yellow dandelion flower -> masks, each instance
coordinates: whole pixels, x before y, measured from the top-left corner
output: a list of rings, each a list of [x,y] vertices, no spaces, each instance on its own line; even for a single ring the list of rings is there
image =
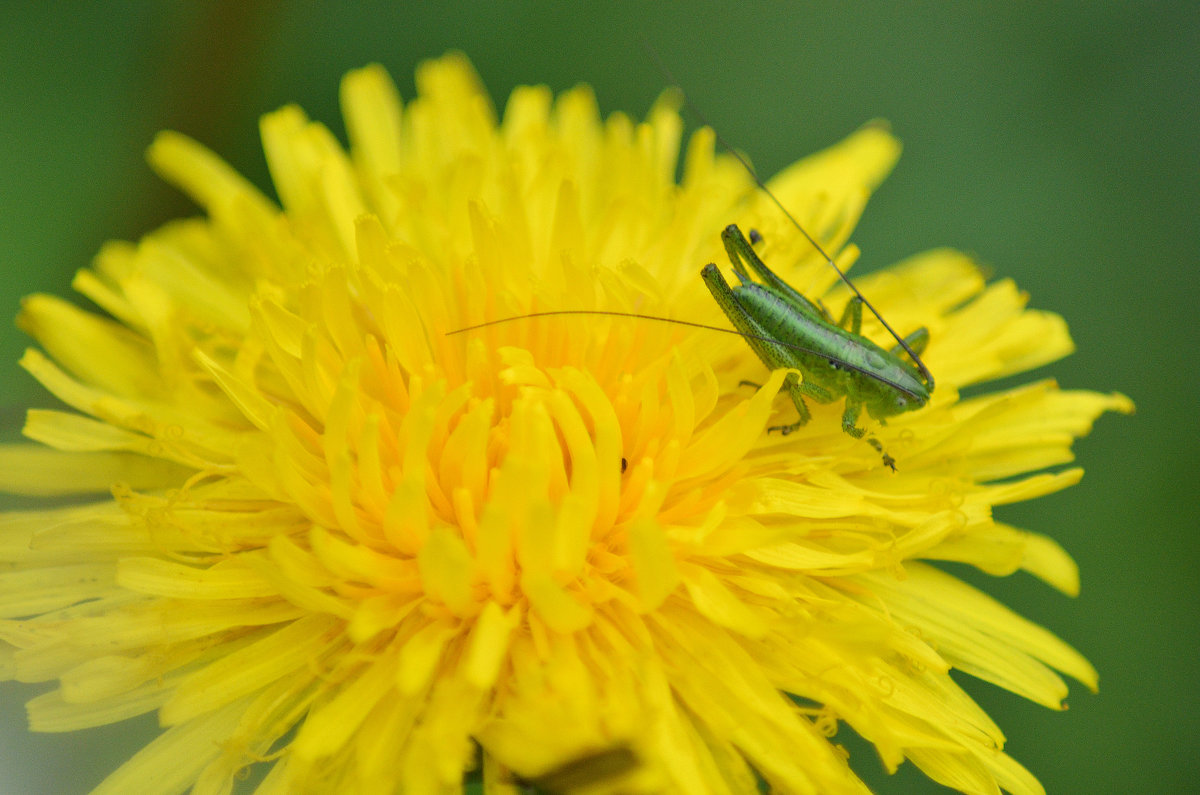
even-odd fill
[[[74,496],[67,506],[5,514],[0,522],[0,670],[7,679],[58,684],[27,705],[33,730],[62,733],[156,711],[164,732],[105,780],[97,792],[226,792],[241,769],[260,761],[269,770],[256,792],[454,792],[475,775],[491,793],[525,784],[576,791],[754,792],[760,779],[780,792],[863,792],[833,734],[843,721],[873,744],[889,770],[908,758],[935,780],[967,792],[1040,792],[1038,781],[1005,753],[1002,731],[948,676],[954,668],[1056,709],[1068,693],[1060,672],[1094,689],[1098,675],[1071,646],[930,563],[956,560],[1000,576],[1024,569],[1069,594],[1079,587],[1075,564],[1051,539],[994,521],[991,507],[1052,492],[1077,482],[1081,470],[1035,473],[1071,461],[1071,444],[1104,410],[1131,411],[1126,397],[1062,390],[1050,381],[962,399],[959,388],[1045,364],[1072,350],[1063,320],[1025,307],[1025,297],[1007,280],[988,285],[965,255],[940,249],[859,282],[897,330],[930,329],[926,361],[939,383],[929,405],[870,430],[898,463],[894,474],[870,445],[841,431],[841,401],[814,407],[812,421],[786,437],[765,430],[795,416],[780,390],[788,371],[766,373],[743,338],[619,317],[541,317],[447,337],[447,332],[499,317],[556,309],[629,311],[727,325],[697,273],[722,257],[719,230],[733,222],[765,232],[764,258],[798,289],[838,311],[848,298],[825,265],[703,129],[687,144],[681,185],[674,180],[683,123],[670,93],[638,124],[619,114],[602,121],[587,87],[553,98],[547,88],[518,88],[498,121],[468,62],[454,55],[421,66],[416,99],[405,106],[381,67],[349,73],[341,89],[350,150],[293,106],[264,117],[261,131],[279,207],[193,140],[165,132],[148,153],[154,168],[197,200],[206,217],[169,224],[136,243],[110,243],[74,283],[102,314],[42,294],[26,299],[18,322],[38,343],[21,362],[68,409],[30,410],[24,432],[34,443],[0,449],[0,486],[22,494]],[[847,264],[856,254],[846,241],[867,196],[895,162],[899,145],[881,126],[870,126],[777,176],[770,187]]]

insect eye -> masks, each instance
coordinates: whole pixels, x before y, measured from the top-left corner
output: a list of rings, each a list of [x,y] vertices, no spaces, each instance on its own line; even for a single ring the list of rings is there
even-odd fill
[[[901,395],[896,397],[896,404],[897,408],[903,408],[907,406],[907,398]]]

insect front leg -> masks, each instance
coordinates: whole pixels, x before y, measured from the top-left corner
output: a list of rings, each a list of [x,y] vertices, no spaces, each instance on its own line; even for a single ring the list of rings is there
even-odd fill
[[[865,429],[858,427],[857,422],[863,403],[848,396],[842,420],[842,428],[845,433],[857,439],[862,439],[866,434]],[[883,448],[880,442],[872,436],[868,436],[865,440],[881,455],[884,465],[890,468],[893,472],[896,471],[895,461]]]
[[[853,398],[848,396],[846,400],[845,407],[842,419],[842,428],[845,433],[857,439],[861,439],[866,434],[865,429],[857,427],[857,421],[862,408],[862,402]]]

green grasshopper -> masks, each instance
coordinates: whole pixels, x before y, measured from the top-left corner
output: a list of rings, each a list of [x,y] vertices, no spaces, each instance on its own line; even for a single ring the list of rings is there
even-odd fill
[[[715,264],[705,265],[700,274],[718,305],[768,369],[789,368],[803,372],[803,381],[791,372],[784,382],[799,415],[795,423],[768,428],[786,435],[807,423],[811,417],[805,398],[826,404],[844,396],[846,400],[842,421],[843,432],[862,439],[866,431],[857,424],[862,409],[882,424],[889,417],[927,405],[935,381],[919,358],[929,339],[928,331],[921,327],[887,351],[860,334],[864,299],[852,285],[855,293],[836,325],[825,308],[802,295],[769,269],[737,226],[729,225],[722,233],[722,241],[741,285],[731,288]],[[866,439],[882,456],[885,464],[895,471],[895,462],[875,438]],[[908,352],[916,366],[899,357],[900,352]],[[754,282],[746,266],[762,281]]]

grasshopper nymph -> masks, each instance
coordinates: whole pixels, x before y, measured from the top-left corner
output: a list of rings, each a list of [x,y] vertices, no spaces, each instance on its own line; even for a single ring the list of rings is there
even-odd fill
[[[866,431],[857,425],[861,410],[865,408],[869,415],[883,424],[888,417],[925,406],[935,385],[930,374],[899,357],[905,351],[917,357],[930,338],[925,328],[919,328],[888,352],[860,334],[863,300],[857,293],[849,302],[837,325],[824,308],[803,296],[769,269],[737,226],[729,225],[722,233],[722,240],[740,284],[731,288],[715,264],[706,265],[700,274],[718,304],[767,368],[793,368],[803,373],[802,381],[792,372],[784,382],[799,415],[796,423],[769,428],[786,434],[807,423],[811,416],[804,398],[827,404],[844,395],[846,402],[841,424],[845,433],[862,439]],[[866,440],[882,455],[884,463],[895,471],[895,462],[874,437]],[[762,281],[754,282],[746,266]]]

